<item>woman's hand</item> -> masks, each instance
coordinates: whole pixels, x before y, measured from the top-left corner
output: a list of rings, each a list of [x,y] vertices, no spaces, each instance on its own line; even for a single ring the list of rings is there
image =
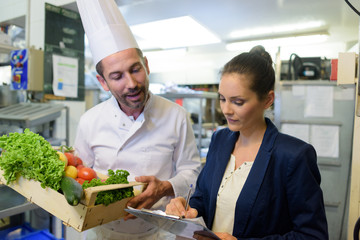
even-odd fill
[[[238,239],[233,236],[227,233],[221,232],[222,233],[216,232],[215,234],[222,240],[236,240]],[[198,240],[212,240],[214,239],[206,236],[200,235],[195,233],[193,237]]]
[[[189,206],[186,212],[185,208],[186,200],[182,197],[176,197],[178,198],[171,199],[170,203],[166,206],[166,214],[179,216],[182,217],[189,218],[193,218],[197,217],[198,213],[196,209],[192,208]]]

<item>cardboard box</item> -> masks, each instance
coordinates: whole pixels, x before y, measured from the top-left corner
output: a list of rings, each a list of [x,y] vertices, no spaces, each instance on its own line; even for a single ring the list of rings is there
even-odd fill
[[[81,203],[76,206],[72,206],[68,204],[63,194],[60,193],[50,188],[42,188],[39,181],[32,180],[28,180],[21,176],[17,180],[11,183],[7,186],[13,189],[28,199],[26,200],[37,205],[63,221],[64,224],[73,228],[80,232],[91,228],[100,225],[123,218],[127,214],[124,210],[125,207],[130,198],[127,198],[117,202],[107,205],[109,206],[101,205],[95,205],[96,196],[98,192],[103,191],[131,187],[141,185],[144,183],[135,182],[131,182],[128,184],[115,184],[88,188],[84,190],[84,197],[81,201]],[[0,168],[0,183],[6,184],[6,181],[3,176],[3,172]]]
[[[347,84],[353,85],[356,83],[357,73],[357,69],[358,63],[357,59],[358,57],[356,53],[352,52],[348,52],[344,53],[339,53],[338,63],[337,78],[337,85],[349,85]]]

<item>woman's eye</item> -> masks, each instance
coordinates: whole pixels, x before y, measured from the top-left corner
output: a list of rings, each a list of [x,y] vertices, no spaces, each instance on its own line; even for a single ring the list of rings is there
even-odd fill
[[[242,101],[234,101],[233,103],[238,106],[241,106],[245,103]]]

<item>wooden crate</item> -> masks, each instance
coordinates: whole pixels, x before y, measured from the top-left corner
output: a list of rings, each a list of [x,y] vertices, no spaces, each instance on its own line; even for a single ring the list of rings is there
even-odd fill
[[[41,187],[40,182],[33,180],[28,180],[21,176],[17,180],[6,186],[8,186],[27,198],[28,201],[37,205],[63,221],[64,224],[73,228],[80,232],[91,228],[100,225],[123,218],[127,214],[124,210],[125,207],[130,198],[127,198],[117,202],[107,205],[109,206],[101,205],[95,205],[96,194],[101,191],[117,189],[143,185],[143,183],[135,182],[131,182],[128,184],[115,184],[88,188],[84,190],[84,196],[80,203],[76,206],[72,206],[68,204],[63,194],[60,193],[50,188],[46,187],[45,189]],[[0,168],[0,183],[5,184],[7,183],[3,176],[3,172]]]

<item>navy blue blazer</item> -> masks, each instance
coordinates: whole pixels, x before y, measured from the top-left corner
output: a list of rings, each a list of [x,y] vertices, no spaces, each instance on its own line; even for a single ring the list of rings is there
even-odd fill
[[[291,136],[280,133],[270,120],[266,118],[267,128],[261,146],[245,183],[236,203],[233,235],[239,239],[315,239],[324,240],[328,239],[328,232],[322,191],[320,187],[321,178],[317,163],[317,158],[315,150],[311,145]],[[211,230],[215,214],[217,194],[229,159],[240,133],[234,132],[226,128],[215,132],[212,137],[207,156],[206,163],[197,180],[196,189],[190,201],[190,206],[198,210],[199,216],[203,217],[206,224]]]

